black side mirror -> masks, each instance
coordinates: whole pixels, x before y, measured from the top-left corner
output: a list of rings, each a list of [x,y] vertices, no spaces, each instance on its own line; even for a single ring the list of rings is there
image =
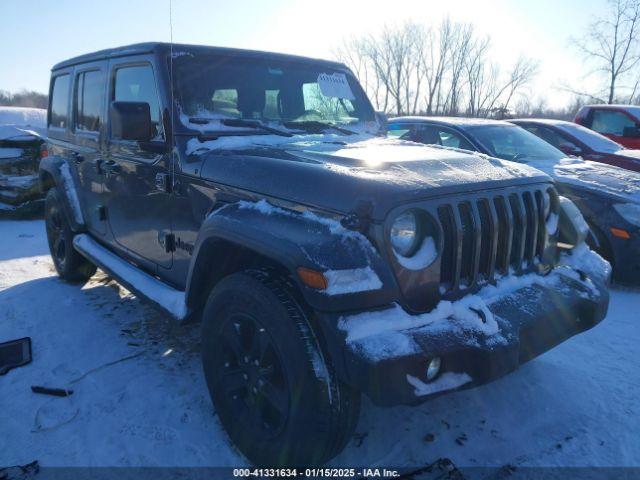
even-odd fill
[[[147,142],[151,140],[152,136],[152,127],[149,104],[144,102],[130,102],[112,101],[110,108],[110,119],[112,136],[117,139]]]
[[[634,138],[640,138],[640,125],[636,125],[635,127],[625,127],[623,130],[623,137]]]

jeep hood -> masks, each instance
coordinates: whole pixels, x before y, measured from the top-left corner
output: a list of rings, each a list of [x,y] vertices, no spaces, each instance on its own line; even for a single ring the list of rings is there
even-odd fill
[[[528,164],[543,171],[553,178],[557,183],[582,189],[588,190],[593,193],[618,197],[620,200],[640,202],[640,174],[629,170],[596,162],[588,161],[577,158],[564,158],[557,162],[532,162]]]
[[[390,209],[403,203],[436,196],[522,184],[550,181],[547,176],[534,168],[481,155],[424,146],[411,142],[375,137],[358,136],[355,142],[351,136],[331,135],[309,135],[292,137],[252,136],[252,140],[237,137],[223,138],[207,143],[210,148],[203,154],[202,177],[214,182],[318,208],[344,213],[355,210],[360,202],[369,202],[373,219],[382,219]]]

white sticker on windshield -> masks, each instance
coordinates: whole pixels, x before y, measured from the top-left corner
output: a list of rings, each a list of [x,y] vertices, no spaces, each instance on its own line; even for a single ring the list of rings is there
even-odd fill
[[[355,98],[345,75],[340,73],[329,74],[321,73],[318,77],[317,83],[323,95],[327,97],[332,97],[344,99],[354,100]]]

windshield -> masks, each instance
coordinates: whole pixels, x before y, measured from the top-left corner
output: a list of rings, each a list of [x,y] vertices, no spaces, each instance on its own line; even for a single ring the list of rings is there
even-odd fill
[[[536,160],[557,161],[567,156],[565,154],[535,135],[517,126],[503,125],[481,125],[467,128],[467,131],[477,139],[489,152],[493,156],[507,160],[517,161],[525,163],[532,160]]]
[[[294,122],[300,125],[320,127],[324,124],[343,125],[375,121],[375,114],[369,101],[356,79],[349,73],[322,63],[318,63],[262,58],[203,54],[193,55],[189,53],[175,57],[173,66],[176,97],[181,113],[181,119],[190,123],[213,124],[206,129],[211,130],[216,120],[231,119],[287,123]]]
[[[624,148],[623,146],[596,132],[580,125],[569,123],[555,125],[560,129],[571,135],[591,149],[597,152],[607,152],[612,153]]]

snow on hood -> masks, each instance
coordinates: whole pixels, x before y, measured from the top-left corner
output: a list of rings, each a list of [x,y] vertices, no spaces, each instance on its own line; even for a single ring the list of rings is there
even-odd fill
[[[200,143],[196,137],[188,140],[187,150],[201,149],[202,165],[200,172],[202,178],[298,203],[332,211],[345,213],[355,211],[364,199],[371,207],[370,217],[380,220],[393,208],[401,204],[440,195],[481,190],[490,187],[552,181],[546,174],[529,166],[465,152],[435,148],[414,143],[362,134],[354,135],[324,134],[287,137],[268,135],[221,137],[215,140]]]
[[[356,141],[340,147],[322,148],[312,145],[296,151],[288,150],[291,154],[304,160],[324,163],[326,167],[338,173],[366,178],[376,179],[392,183],[412,185],[418,188],[427,186],[436,187],[446,184],[470,184],[486,181],[507,180],[520,177],[540,177],[541,172],[532,167],[477,154],[433,147],[391,138],[372,137],[364,140]]]
[[[517,177],[539,176],[540,172],[528,166],[505,161],[488,156],[438,148],[392,138],[376,137],[366,133],[359,133],[349,136],[331,133],[319,134],[297,135],[290,137],[271,135],[228,136],[204,142],[192,137],[187,143],[186,154],[202,153],[213,150],[238,150],[265,147],[286,147],[287,152],[303,160],[326,163],[339,173],[350,173],[366,177],[369,173],[379,179],[381,174],[387,176],[389,181],[405,181],[430,185],[435,183],[429,180],[435,176],[453,178],[462,183],[476,182],[482,180],[499,180]]]
[[[528,164],[543,171],[559,182],[567,183],[585,188],[593,189],[622,197],[627,201],[640,202],[640,174],[629,170],[596,162],[586,161],[579,158],[564,158],[555,163],[546,161],[537,162],[533,161]]]
[[[10,107],[0,107],[0,140],[8,140],[6,139],[28,141],[38,137],[43,136],[46,128],[46,110],[34,108]]]

